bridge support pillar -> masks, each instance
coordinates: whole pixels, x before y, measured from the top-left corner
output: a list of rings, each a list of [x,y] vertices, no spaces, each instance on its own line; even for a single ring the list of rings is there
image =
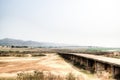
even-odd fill
[[[114,67],[114,72],[113,77],[116,79],[120,79],[120,68],[118,67]]]

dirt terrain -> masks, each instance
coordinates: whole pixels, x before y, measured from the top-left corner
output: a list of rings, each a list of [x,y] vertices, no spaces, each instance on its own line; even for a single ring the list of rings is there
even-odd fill
[[[23,71],[24,72],[31,72],[35,70],[50,72],[57,75],[65,75],[69,73],[72,73],[76,75],[77,76],[82,77],[83,80],[101,80],[95,77],[97,76],[95,76],[81,72],[81,71],[74,67],[70,64],[65,61],[58,55],[54,53],[55,54],[47,54],[47,56],[39,57],[0,57],[0,77],[16,77],[16,74]]]

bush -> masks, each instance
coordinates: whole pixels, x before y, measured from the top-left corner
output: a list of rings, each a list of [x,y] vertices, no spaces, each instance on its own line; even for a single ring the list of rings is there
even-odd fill
[[[23,73],[25,72],[19,73],[17,75],[17,80],[44,80],[44,76],[43,72],[35,71],[33,72],[35,73]]]
[[[70,73],[66,76],[65,77],[57,75],[52,74],[49,72],[48,74],[44,74],[44,72],[39,71],[35,71],[32,73],[23,73],[25,72],[19,73],[17,75],[17,80],[77,80],[75,76],[71,73]],[[79,80],[79,79],[78,78],[78,80]]]
[[[66,76],[66,80],[76,80],[76,77],[71,73],[70,73]]]

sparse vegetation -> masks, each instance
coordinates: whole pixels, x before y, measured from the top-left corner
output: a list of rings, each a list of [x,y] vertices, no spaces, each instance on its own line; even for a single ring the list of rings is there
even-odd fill
[[[44,71],[35,71],[32,73],[26,73],[24,72],[18,73],[16,78],[0,78],[0,80],[83,80],[85,79],[78,77],[80,78],[76,77],[75,76],[73,73],[70,73],[65,76],[56,75],[49,72],[47,73],[42,72]]]
[[[8,56],[15,57],[28,57],[30,55],[33,57],[41,56],[45,56],[45,54],[35,51],[21,51],[23,52],[18,51],[14,51],[8,50],[10,51],[0,51],[0,57],[10,57]]]
[[[108,72],[104,71],[100,71],[96,73],[96,75],[97,77],[102,79],[103,80],[114,80],[112,79],[113,77],[111,76],[113,75]]]
[[[66,80],[76,80],[76,77],[71,73],[70,73],[66,76]]]

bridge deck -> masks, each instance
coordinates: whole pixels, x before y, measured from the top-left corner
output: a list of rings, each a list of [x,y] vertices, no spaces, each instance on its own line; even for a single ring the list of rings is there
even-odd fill
[[[112,65],[120,66],[120,59],[112,58],[101,56],[88,54],[83,54],[79,53],[81,54],[75,53],[68,53],[74,55],[79,56],[90,59],[103,62],[103,63],[114,64]]]

